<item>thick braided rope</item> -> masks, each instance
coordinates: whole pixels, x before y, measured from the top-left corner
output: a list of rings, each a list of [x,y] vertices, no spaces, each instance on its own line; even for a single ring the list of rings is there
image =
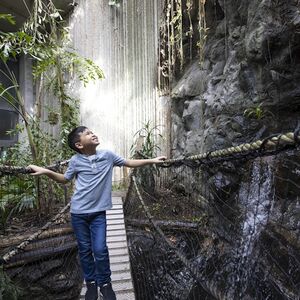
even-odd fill
[[[32,170],[30,168],[26,167],[22,167],[5,165],[0,165],[0,176],[5,175],[25,174],[33,173],[32,172]],[[56,171],[57,170],[61,167],[67,165],[69,162],[69,160],[64,160],[66,161],[58,162],[56,163],[45,167],[45,168]]]
[[[254,142],[241,144],[240,145],[218,150],[210,152],[206,152],[201,154],[189,156],[184,158],[170,159],[166,160],[161,164],[172,164],[177,162],[186,161],[198,161],[205,160],[209,158],[213,159],[214,158],[225,158],[229,156],[233,156],[233,155],[250,153],[256,151],[260,151],[262,153],[274,150],[279,150],[280,148],[284,149],[285,146],[290,146],[294,145],[295,146],[299,143],[300,137],[299,132],[296,136],[294,132],[287,132],[289,133],[281,134],[274,136],[270,137],[263,140],[258,140]]]

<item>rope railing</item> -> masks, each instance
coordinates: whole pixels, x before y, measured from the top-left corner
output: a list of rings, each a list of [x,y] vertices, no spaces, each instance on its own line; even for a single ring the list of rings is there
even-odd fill
[[[0,176],[8,175],[21,174],[28,174],[32,173],[32,170],[28,167],[13,166],[7,165],[0,165]],[[46,168],[55,171],[59,170],[60,167],[66,166],[69,162],[69,160],[64,160],[66,161],[59,161],[54,164],[44,167]]]
[[[248,156],[252,158],[255,157],[264,156],[274,154],[285,150],[289,148],[293,148],[300,144],[300,136],[299,129],[297,129],[293,132],[288,132],[284,134],[273,135],[262,140],[258,140],[251,143],[245,143],[235,146],[218,150],[205,152],[205,153],[172,159],[165,160],[161,165],[163,167],[167,167],[171,165],[180,165],[184,164],[189,165],[189,162],[195,162],[198,164],[209,164],[227,160],[235,159],[244,158]]]

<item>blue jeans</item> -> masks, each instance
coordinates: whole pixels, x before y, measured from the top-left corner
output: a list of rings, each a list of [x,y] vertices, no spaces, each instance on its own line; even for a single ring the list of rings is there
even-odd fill
[[[101,212],[82,214],[71,214],[71,220],[73,229],[77,239],[79,255],[85,281],[96,281],[98,285],[102,285],[111,281],[111,274],[108,249],[106,242],[106,211]]]

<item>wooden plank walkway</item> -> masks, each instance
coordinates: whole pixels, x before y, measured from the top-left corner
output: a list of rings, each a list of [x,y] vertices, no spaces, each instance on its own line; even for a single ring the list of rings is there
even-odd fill
[[[107,242],[109,250],[111,271],[112,271],[112,285],[114,290],[116,294],[117,300],[135,300],[134,290],[132,281],[129,257],[127,242],[124,219],[122,199],[118,196],[112,196],[113,208],[107,212]],[[83,287],[81,291],[80,299],[84,299],[86,288],[85,283],[83,283]],[[101,300],[100,296],[98,299]]]

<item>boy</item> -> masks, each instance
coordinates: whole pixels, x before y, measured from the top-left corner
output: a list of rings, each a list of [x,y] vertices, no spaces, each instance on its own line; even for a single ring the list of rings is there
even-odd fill
[[[75,177],[75,190],[71,200],[71,222],[77,240],[79,255],[84,277],[87,285],[87,291],[85,296],[85,300],[96,300],[98,297],[97,285],[99,287],[104,300],[115,300],[116,297],[111,285],[111,274],[108,251],[106,241],[106,210],[111,209],[112,205],[111,197],[112,175],[112,171],[114,166],[140,167],[148,164],[154,164],[161,163],[165,158],[164,156],[151,159],[131,160],[133,159],[126,160],[109,151],[103,150],[97,152],[96,148],[99,144],[97,136],[90,130],[87,127],[81,126],[72,130],[68,137],[68,143],[71,149],[77,152],[70,160],[65,174],[61,174],[44,168],[33,165],[29,166],[33,171],[32,175],[45,175],[54,180],[60,183],[66,183]]]

